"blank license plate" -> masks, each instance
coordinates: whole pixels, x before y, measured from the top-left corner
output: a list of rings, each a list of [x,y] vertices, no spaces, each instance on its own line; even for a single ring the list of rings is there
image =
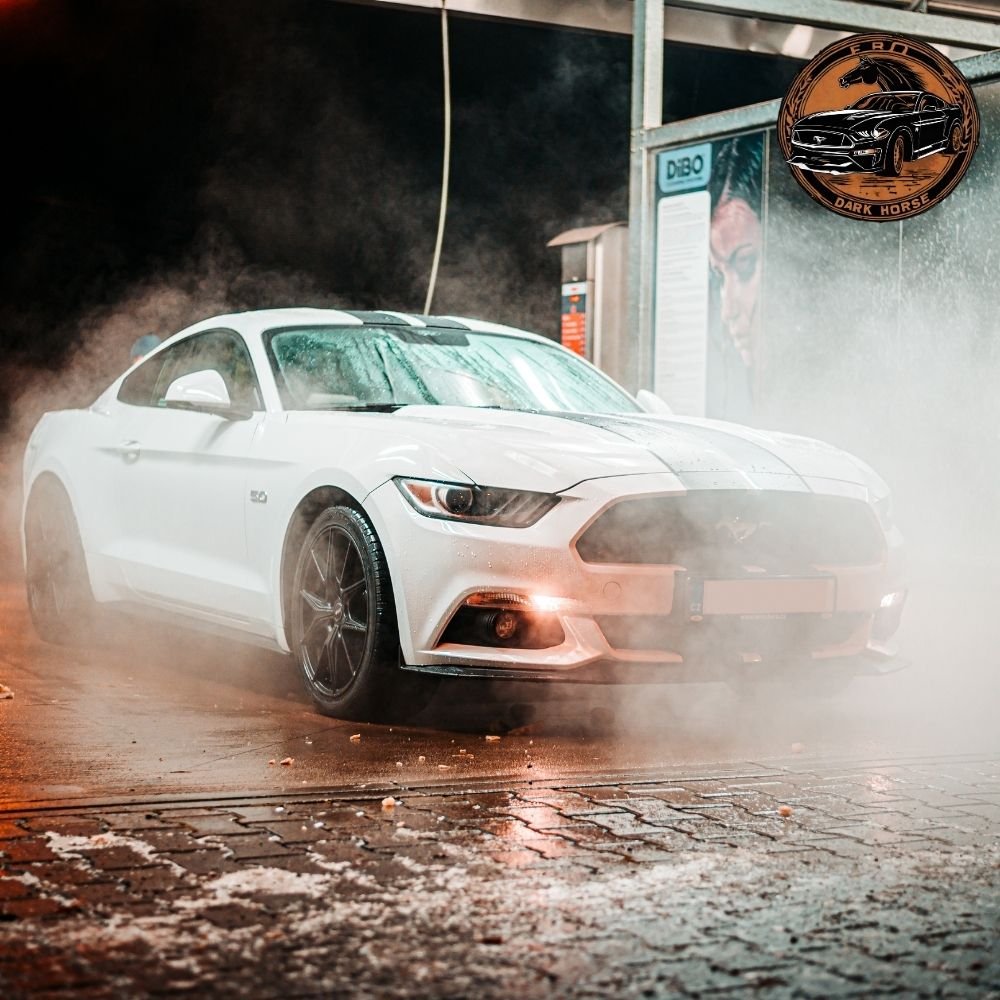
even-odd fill
[[[835,580],[831,577],[815,578],[764,579],[756,580],[705,580],[703,586],[703,614],[708,615],[751,615],[760,614],[831,613],[835,610]]]

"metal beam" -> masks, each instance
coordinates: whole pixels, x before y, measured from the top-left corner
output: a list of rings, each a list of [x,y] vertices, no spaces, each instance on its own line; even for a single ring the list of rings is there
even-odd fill
[[[743,17],[750,17],[827,29],[853,32],[878,31],[908,35],[915,38],[978,50],[1000,49],[1000,26],[986,21],[977,21],[853,2],[853,0],[669,0],[669,6]]]
[[[868,30],[897,30],[904,25],[903,33],[930,40],[945,47],[945,54],[954,59],[973,51],[1000,47],[999,8],[963,7],[963,17],[951,18],[912,12],[884,5],[844,0],[667,0],[668,11],[662,35],[669,42],[739,50],[807,59],[848,32]],[[634,0],[447,0],[448,12],[454,16],[626,36],[633,33]],[[440,11],[441,0],[340,0],[379,7],[429,12]],[[971,14],[994,20],[969,20]]]
[[[698,117],[685,119],[644,130],[641,137],[641,142],[646,151],[700,141],[710,137],[715,139],[754,130],[773,127],[777,121],[781,100],[774,100]],[[955,64],[970,83],[982,82],[1000,78],[1000,49],[959,60]]]
[[[663,47],[663,0],[634,0],[632,96],[630,142],[629,215],[626,349],[621,372],[627,388],[634,391],[649,384],[651,354],[642,331],[651,329],[650,267],[653,238],[653,203],[650,173],[652,158],[647,152],[644,139],[645,135],[662,124]]]

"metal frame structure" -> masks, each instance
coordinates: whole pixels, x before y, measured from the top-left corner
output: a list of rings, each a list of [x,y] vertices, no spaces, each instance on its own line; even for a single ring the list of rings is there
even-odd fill
[[[630,389],[652,388],[652,257],[655,232],[653,178],[656,153],[668,148],[696,141],[714,139],[776,125],[780,101],[776,100],[667,124],[662,124],[664,0],[634,0],[632,104],[630,139],[628,310],[627,330],[631,333],[631,349],[627,364],[625,382]],[[687,6],[785,21],[848,32],[887,31],[934,42],[993,50],[958,61],[959,66],[969,82],[979,82],[1000,76],[1000,26],[838,0],[669,0],[669,6]]]

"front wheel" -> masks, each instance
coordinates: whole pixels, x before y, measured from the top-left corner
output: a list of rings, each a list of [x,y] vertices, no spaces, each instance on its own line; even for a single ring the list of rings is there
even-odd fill
[[[344,718],[372,719],[410,713],[417,709],[415,688],[421,679],[406,677],[399,668],[399,642],[393,593],[383,549],[371,526],[359,511],[342,505],[325,509],[312,524],[303,541],[293,578],[291,609],[292,648],[300,665],[307,690],[320,713]]]
[[[896,177],[901,174],[905,162],[906,146],[906,141],[903,133],[897,133],[890,141],[886,149],[885,160],[881,173],[885,176]]]

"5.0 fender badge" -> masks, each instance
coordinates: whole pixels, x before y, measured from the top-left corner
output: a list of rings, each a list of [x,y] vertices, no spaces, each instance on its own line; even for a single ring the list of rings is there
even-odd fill
[[[952,191],[967,171],[979,141],[980,119],[972,88],[951,61],[927,44],[895,35],[874,33],[848,37],[825,48],[798,74],[781,105],[777,127],[779,145],[796,181],[818,202],[840,215],[872,221],[892,221],[914,216],[934,206]]]

